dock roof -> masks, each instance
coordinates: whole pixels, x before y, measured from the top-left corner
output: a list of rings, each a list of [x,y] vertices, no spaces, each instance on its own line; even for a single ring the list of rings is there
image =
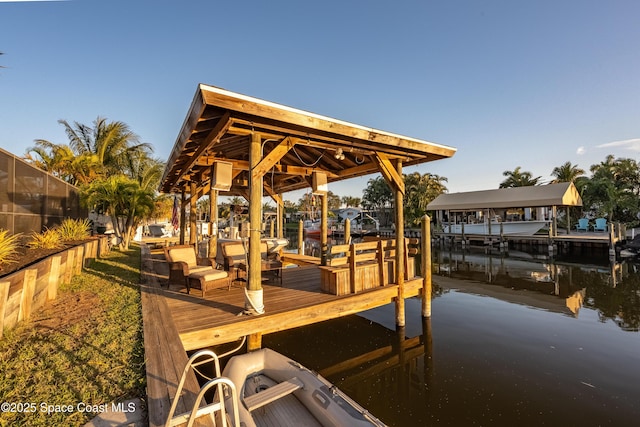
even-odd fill
[[[253,132],[258,133],[262,138],[264,186],[269,194],[277,194],[310,187],[312,172],[325,172],[329,182],[385,171],[394,159],[402,159],[403,165],[412,165],[454,156],[455,148],[358,125],[235,93],[213,86],[200,84],[168,160],[160,188],[165,193],[178,192],[194,181],[202,192],[207,191],[206,184],[210,179],[211,165],[218,160],[233,163],[233,180],[231,189],[225,195],[246,195],[249,180],[249,148]]]
[[[556,206],[582,206],[582,199],[573,183],[558,183],[545,185],[520,187],[447,194],[442,194],[428,204],[427,210],[445,210],[460,211],[491,208],[549,207]]]

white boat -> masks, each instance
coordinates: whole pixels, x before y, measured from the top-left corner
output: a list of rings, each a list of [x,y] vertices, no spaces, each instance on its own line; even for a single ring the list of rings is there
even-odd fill
[[[500,222],[495,220],[491,222],[491,231],[487,222],[480,223],[462,224],[461,223],[445,225],[443,228],[444,233],[458,234],[462,234],[464,227],[464,234],[473,235],[491,235],[495,236],[504,235],[520,235],[525,236],[532,235],[547,225],[548,221],[530,220],[532,221],[508,221]]]
[[[200,406],[198,400],[192,412],[172,418],[175,402],[166,425],[176,425],[186,422],[191,425],[197,417],[208,415],[212,420],[225,421],[234,427],[252,427],[269,425],[298,427],[315,426],[385,427],[383,423],[338,389],[321,376],[285,356],[270,349],[262,349],[245,354],[231,357],[221,375],[204,385],[198,397],[203,396],[207,389],[217,387],[213,402],[205,407]],[[200,353],[214,358],[218,368],[217,358],[211,351],[205,350],[191,356],[190,363]],[[177,395],[181,392],[181,382]],[[225,398],[220,401],[221,394]]]

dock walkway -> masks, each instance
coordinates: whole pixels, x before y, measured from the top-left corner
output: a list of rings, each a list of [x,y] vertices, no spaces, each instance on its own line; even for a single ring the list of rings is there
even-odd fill
[[[147,381],[147,407],[149,426],[164,426],[182,374],[188,359],[160,286],[163,279],[155,273],[155,267],[156,261],[150,255],[149,247],[142,244],[141,298],[145,355],[145,362]],[[191,373],[187,378],[183,392],[182,398],[176,409],[176,414],[180,414],[191,410],[195,403],[196,397],[200,389],[195,374]],[[195,425],[203,425],[201,421]]]

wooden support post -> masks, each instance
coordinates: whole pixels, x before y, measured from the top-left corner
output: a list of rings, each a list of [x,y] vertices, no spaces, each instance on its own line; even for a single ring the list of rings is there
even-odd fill
[[[608,250],[610,258],[611,257],[615,257],[615,245],[616,239],[615,224],[613,223],[609,223],[608,227],[609,235],[609,246]]]
[[[321,226],[320,233],[321,255],[321,265],[326,267],[327,263],[328,241],[328,194],[326,193],[321,195]]]
[[[553,233],[552,237],[557,237],[557,206],[554,205],[552,208],[552,214],[553,218],[552,221]]]
[[[377,259],[379,276],[378,277],[379,282],[379,286],[385,286],[388,284],[385,277],[386,265],[385,261],[384,240],[379,238],[377,246]]]
[[[189,238],[189,245],[197,244],[197,206],[196,183],[192,181],[190,184],[190,200],[189,225],[190,229]],[[197,247],[196,252],[197,254]]]
[[[350,293],[356,293],[356,253],[355,244],[351,244],[349,250],[349,273]]]
[[[36,282],[38,271],[37,269],[29,269],[24,272],[22,295],[21,297],[18,321],[25,320],[29,318],[31,314],[32,310],[33,297],[34,297]]]
[[[272,238],[272,240],[275,236],[275,220],[273,219],[270,220],[270,227],[269,225],[270,232],[269,230],[270,238]]]
[[[258,291],[262,290],[261,281],[261,264],[260,241],[260,229],[262,221],[261,211],[262,205],[262,197],[263,175],[255,176],[254,170],[261,160],[261,136],[257,133],[252,133],[249,156],[251,175],[249,186],[250,193],[249,202],[249,220],[250,224],[249,243],[248,289],[251,291]]]
[[[404,258],[405,254],[404,233],[404,212],[403,208],[404,204],[402,189],[397,186],[394,193],[396,233],[396,258],[395,262],[396,266],[396,283],[398,286],[398,295],[396,299],[396,326],[405,326],[405,311],[404,288]],[[398,175],[402,178],[402,160],[397,158],[395,167]]]
[[[351,242],[351,223],[349,218],[345,219],[344,232],[344,244],[350,244]]]
[[[211,184],[209,195],[210,220],[209,229],[210,235],[208,253],[208,258],[215,259],[217,252],[218,224],[218,190],[214,189]],[[213,178],[214,170],[214,165],[211,168],[211,175]]]
[[[84,256],[85,250],[84,246],[81,245],[76,247],[76,260],[74,268],[74,275],[78,275],[82,273],[82,269],[84,264]]]
[[[304,255],[304,224],[303,220],[299,220],[298,233],[298,254],[300,255]]]
[[[67,250],[67,257],[65,265],[64,278],[64,283],[70,283],[73,276],[73,270],[75,262],[75,250],[71,249]]]
[[[10,282],[8,281],[0,282],[0,338],[2,338],[4,327],[4,320],[5,316],[6,308],[9,292]]]
[[[282,194],[279,194],[277,205],[277,237],[281,239],[284,238],[284,220],[285,212]]]
[[[432,282],[431,249],[431,218],[427,215],[422,217],[421,231],[422,237],[421,266],[422,270],[421,275],[423,279],[422,306],[422,317],[431,317]]]
[[[253,351],[261,349],[262,345],[262,334],[258,333],[256,333],[248,336],[247,341],[247,351]]]
[[[56,299],[59,282],[61,260],[61,256],[50,256],[50,262],[48,278],[47,293],[47,300],[52,300]]]
[[[182,246],[185,244],[186,236],[186,192],[184,186],[181,193],[180,212],[180,232],[179,242]]]

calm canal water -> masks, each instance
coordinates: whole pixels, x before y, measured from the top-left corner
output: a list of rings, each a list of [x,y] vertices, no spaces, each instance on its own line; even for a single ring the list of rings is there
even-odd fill
[[[420,318],[420,299],[407,300],[406,311],[407,324],[403,331],[395,331],[393,305],[378,308],[365,313],[263,337],[263,345],[277,350],[319,372],[390,426],[465,425],[494,426],[533,425],[628,426],[640,424],[640,264],[610,262],[605,258],[585,264],[583,259],[550,259],[546,256],[511,252],[507,255],[489,254],[480,249],[472,251],[433,250],[434,283],[438,286],[434,293],[431,321]]]

